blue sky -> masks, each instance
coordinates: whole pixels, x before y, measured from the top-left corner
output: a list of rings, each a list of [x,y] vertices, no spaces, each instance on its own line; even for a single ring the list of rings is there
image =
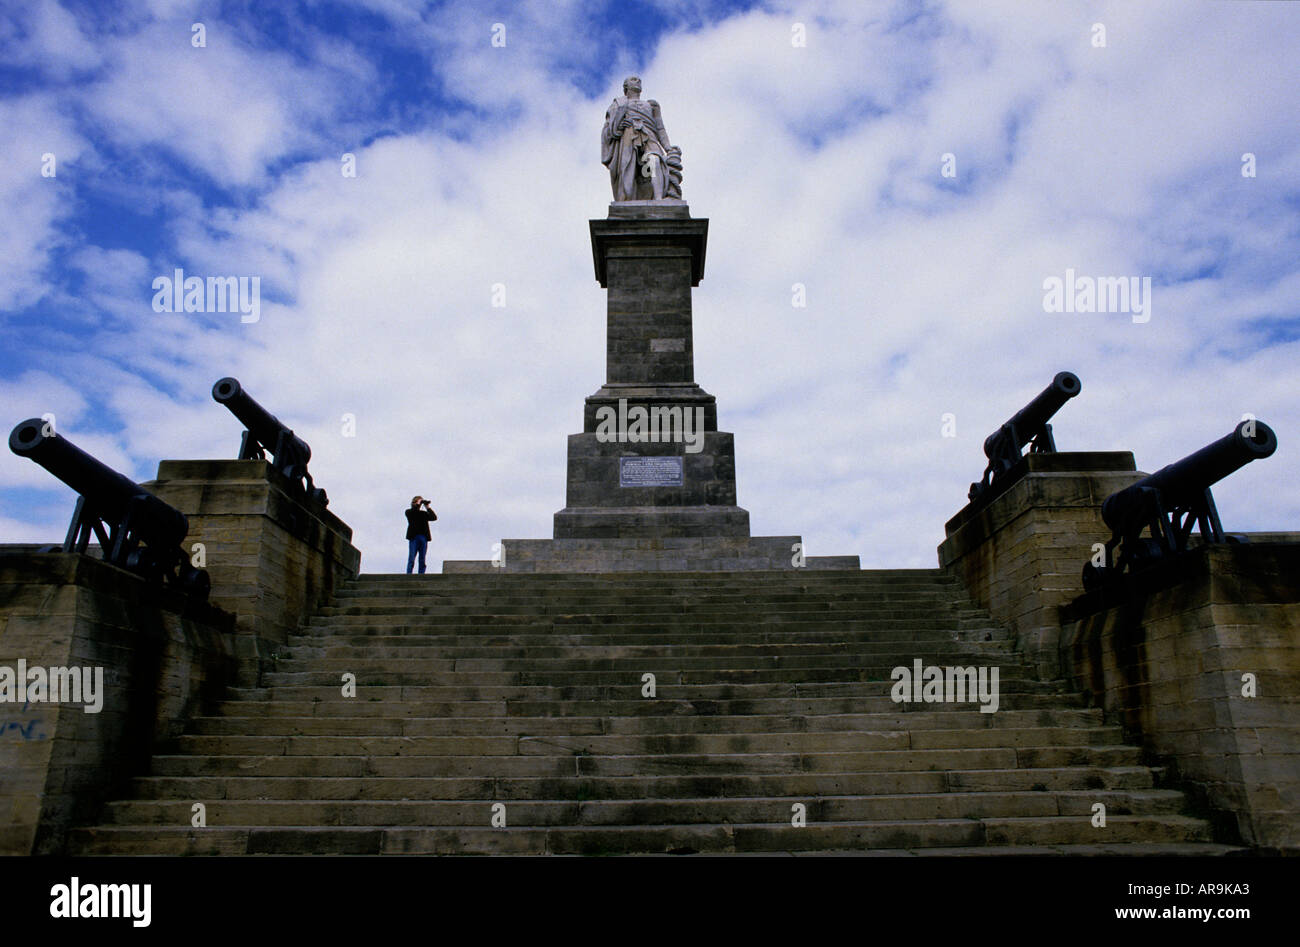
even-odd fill
[[[597,143],[602,114],[628,73],[641,74],[684,158],[683,192],[695,216],[710,218],[709,262],[695,297],[696,380],[718,398],[720,428],[736,434],[738,490],[756,535],[803,534],[810,555],[858,553],[867,566],[933,566],[943,527],[983,469],[982,438],[1064,368],[1081,375],[1084,392],[1056,418],[1061,449],[1129,450],[1151,471],[1225,434],[1247,411],[1274,425],[1280,450],[1215,488],[1227,529],[1300,529],[1295,432],[1300,431],[1300,125],[1300,4],[1186,2],[501,3],[156,3],[10,3],[0,14],[0,117],[7,134],[0,192],[0,398],[11,423],[52,412],[62,433],[130,477],[151,479],[161,459],[234,456],[241,428],[208,394],[215,379],[232,374],[313,446],[313,474],[355,532],[366,572],[399,569],[404,559],[402,508],[414,492],[432,497],[440,514],[434,558],[488,558],[496,540],[550,536],[552,514],[564,506],[565,436],[581,429],[582,400],[604,382],[604,295],[592,275],[586,220],[606,215],[610,188]],[[65,530],[73,495],[38,468],[5,452],[0,459],[0,541],[55,541]],[[188,275],[259,277],[261,319],[244,325],[235,313],[154,313],[152,281],[182,266]],[[1044,312],[1043,280],[1077,274],[1152,278],[1152,315]],[[957,437],[941,436],[945,413],[955,415]],[[505,284],[506,306],[491,306],[493,285]],[[807,307],[792,306],[793,284],[805,286]],[[356,177],[341,174],[342,155],[355,155]]]

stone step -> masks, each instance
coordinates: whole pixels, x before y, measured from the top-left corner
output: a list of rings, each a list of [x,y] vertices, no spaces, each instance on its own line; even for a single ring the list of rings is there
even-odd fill
[[[951,586],[957,586],[956,577],[939,569],[919,569],[865,569],[822,570],[801,572],[797,570],[751,570],[727,573],[686,571],[682,572],[531,573],[439,574],[414,575],[399,573],[362,573],[347,585],[352,588],[382,588],[459,587],[476,589],[503,587],[553,587],[636,588],[650,586],[664,586],[676,588],[765,586],[781,582],[802,584],[887,583],[928,582]]]
[[[588,645],[566,648],[543,646],[450,647],[440,644],[356,645],[319,645],[290,643],[279,660],[317,665],[336,661],[404,662],[409,660],[452,661],[471,670],[475,661],[543,664],[557,666],[589,666],[592,661],[626,661],[669,657],[692,662],[751,662],[734,667],[772,665],[782,661],[838,662],[845,668],[905,656],[928,663],[929,658],[994,657],[1002,664],[1019,664],[1023,661],[1007,642],[966,642],[949,640],[922,643],[872,642],[829,644],[808,643],[783,645],[739,644],[709,645],[673,644],[634,646],[619,644]],[[501,667],[486,667],[482,670],[497,670]]]
[[[925,579],[879,582],[868,580],[841,580],[802,582],[762,581],[746,585],[721,582],[700,586],[669,582],[656,585],[616,584],[601,586],[576,586],[546,582],[520,586],[479,584],[475,586],[456,587],[437,580],[413,583],[405,587],[378,588],[362,583],[347,583],[335,590],[334,601],[339,604],[363,599],[382,601],[473,599],[511,603],[536,601],[543,597],[571,599],[577,601],[711,601],[730,600],[742,602],[753,599],[769,600],[775,597],[806,598],[819,597],[829,600],[843,596],[867,596],[884,597],[901,595],[957,602],[970,606],[965,589],[958,583]]]
[[[647,672],[708,674],[720,680],[786,681],[893,680],[893,672],[901,666],[910,672],[916,659],[925,667],[997,668],[999,681],[1020,680],[1032,675],[1013,654],[977,653],[955,647],[949,650],[780,656],[687,656],[667,652],[652,656],[619,656],[578,659],[516,658],[402,657],[300,658],[295,654],[276,660],[275,670],[264,675],[265,684],[332,682],[349,672],[373,682],[451,684],[565,683],[619,683]],[[973,688],[976,683],[962,675],[963,686]]]
[[[592,660],[632,660],[671,657],[676,660],[752,660],[771,664],[808,659],[860,663],[862,659],[902,653],[904,649],[901,643],[864,642],[759,644],[747,643],[696,645],[664,644],[659,646],[614,644],[559,647],[551,645],[513,646],[505,644],[482,647],[395,643],[373,644],[301,644],[291,640],[287,659],[297,663],[325,661],[353,661],[454,660],[457,666],[469,668],[468,661],[572,663],[583,664]],[[950,642],[915,644],[909,652],[912,658],[934,656],[1006,659],[1006,664],[1021,662],[1006,642]],[[398,643],[402,639],[382,639]]]
[[[888,680],[862,681],[825,681],[791,682],[787,677],[765,682],[700,680],[685,682],[686,674],[667,672],[657,676],[656,698],[641,698],[642,684],[638,674],[628,684],[548,684],[540,683],[500,684],[371,684],[358,678],[358,701],[411,700],[441,701],[492,699],[546,701],[627,700],[720,700],[786,697],[878,697],[898,708],[889,696],[894,685]],[[321,675],[333,683],[297,683],[275,680],[276,675],[268,674],[263,688],[231,688],[228,694],[237,699],[341,700],[339,678]],[[1060,684],[1015,678],[999,682],[1000,697],[1047,695],[1068,701],[1064,706],[1077,706],[1081,697],[1060,695]],[[884,704],[872,709],[888,710]]]
[[[348,589],[381,586],[404,588],[456,587],[471,588],[526,588],[559,586],[629,589],[660,586],[693,588],[759,586],[782,582],[798,586],[806,584],[875,583],[879,584],[927,582],[948,585],[957,585],[956,576],[939,568],[886,570],[853,568],[808,570],[782,569],[771,570],[747,570],[730,572],[668,571],[636,572],[623,571],[582,573],[564,572],[546,574],[497,571],[475,575],[444,573],[429,573],[423,576],[403,573],[362,573],[347,582]]]
[[[135,798],[204,800],[219,799],[387,800],[486,799],[492,800],[717,798],[738,796],[799,797],[954,792],[1035,792],[1145,790],[1156,788],[1150,768],[1133,765],[1129,767],[1081,767],[961,771],[955,772],[925,771],[824,774],[794,773],[684,776],[562,777],[385,777],[155,776],[137,778],[132,785]]]
[[[506,716],[466,717],[376,716],[339,717],[319,716],[228,715],[196,718],[186,732],[201,735],[365,735],[382,736],[576,734],[732,733],[813,731],[840,732],[875,732],[895,730],[937,730],[989,728],[997,731],[1039,728],[1098,728],[1101,724],[1100,710],[1039,712],[1000,711],[996,714],[830,714],[799,716],[784,714],[633,717],[593,716]]]
[[[913,604],[926,607],[978,608],[959,585],[920,583],[878,585],[855,583],[827,586],[765,583],[749,587],[691,588],[687,587],[582,589],[545,586],[532,589],[469,589],[425,588],[421,590],[368,589],[346,586],[337,591],[329,607],[346,607],[358,605],[400,606],[479,603],[489,607],[533,606],[549,603],[571,603],[583,608],[605,604],[617,607],[641,605],[673,607],[715,607],[723,603],[743,608],[752,604],[766,607],[782,602],[826,605],[838,602],[862,602],[883,606]]]
[[[641,687],[358,687],[356,697],[341,697],[337,683],[327,687],[230,688],[231,700],[309,701],[341,706],[429,704],[454,704],[496,702],[512,715],[561,715],[593,713],[595,706],[616,705],[620,713],[649,716],[682,712],[685,705],[695,706],[688,713],[750,712],[759,702],[846,698],[844,713],[888,713],[911,709],[930,710],[942,705],[962,713],[978,713],[972,704],[910,704],[894,701],[889,694],[889,682],[868,683],[804,684],[659,684],[657,697],[641,697]],[[1086,705],[1081,695],[1064,695],[1048,684],[1023,680],[1001,688],[997,711],[1072,708]],[[780,714],[800,705],[766,704]],[[481,709],[468,715],[482,715]]]
[[[719,647],[738,645],[844,643],[847,647],[856,644],[902,645],[990,642],[1005,644],[1010,636],[1001,630],[940,628],[924,631],[818,631],[815,624],[808,629],[752,628],[745,632],[670,634],[664,631],[648,632],[606,633],[595,627],[583,633],[549,631],[549,626],[523,631],[507,631],[482,625],[471,631],[440,629],[432,635],[428,628],[400,626],[359,627],[338,631],[310,628],[304,634],[291,636],[287,647],[344,645],[367,647],[374,645],[460,647],[562,647],[566,645],[598,647],[652,647],[656,648]]]
[[[749,598],[736,601],[701,602],[685,599],[633,603],[604,600],[595,602],[543,599],[513,604],[486,599],[465,601],[449,599],[419,602],[407,599],[396,602],[381,597],[365,600],[342,600],[339,604],[318,609],[318,618],[363,615],[391,617],[438,615],[481,614],[493,615],[612,614],[645,617],[660,615],[696,615],[704,617],[723,614],[770,612],[827,615],[870,613],[883,619],[915,617],[943,620],[953,617],[957,609],[930,596],[919,594],[913,599],[882,601],[878,598],[857,596],[824,600],[812,596],[766,601]],[[965,608],[965,616],[979,615],[976,611]]]
[[[153,775],[372,776],[498,776],[502,777],[595,775],[638,776],[673,774],[826,773],[927,770],[946,771],[989,769],[1134,766],[1140,761],[1140,752],[1131,746],[1103,746],[931,749],[887,749],[854,752],[706,753],[651,754],[606,756],[540,752],[524,754],[428,755],[265,755],[260,747],[244,755],[158,755],[153,760]]]
[[[815,753],[913,749],[1025,747],[1059,748],[1073,746],[1094,747],[1121,743],[1121,732],[1117,727],[1059,728],[993,728],[948,730],[816,731],[782,732],[761,731],[685,733],[490,735],[422,735],[417,732],[399,736],[364,734],[237,734],[186,734],[175,741],[180,752],[208,755],[358,755],[367,756],[430,755],[634,755],[744,753]]]
[[[760,626],[781,625],[797,628],[814,624],[833,630],[842,624],[845,630],[918,631],[961,630],[991,627],[987,619],[940,617],[882,618],[869,606],[837,609],[833,612],[756,610],[752,613],[740,613],[734,608],[712,613],[661,612],[632,615],[621,611],[556,613],[540,616],[535,612],[504,613],[467,609],[413,615],[357,614],[320,615],[313,618],[310,627],[343,634],[357,627],[391,628],[398,627],[438,629],[482,626],[505,627],[520,625],[536,628],[549,626],[580,631],[585,626],[597,626],[606,633],[632,631],[680,634],[696,632],[735,632]]]
[[[498,595],[478,593],[439,593],[426,595],[338,594],[326,614],[354,613],[353,609],[374,610],[383,613],[425,608],[450,607],[472,608],[488,613],[545,608],[578,611],[636,610],[641,611],[671,611],[716,610],[722,608],[745,610],[783,608],[873,607],[890,616],[910,610],[937,616],[953,614],[964,616],[987,614],[958,593],[946,594],[924,589],[893,591],[854,590],[828,592],[760,591],[692,594],[683,592],[660,594],[610,595],[547,593],[528,595]]]
[[[432,573],[424,575],[398,574],[361,574],[343,587],[353,589],[419,590],[424,589],[517,590],[562,588],[566,589],[631,590],[662,588],[694,590],[716,588],[731,589],[785,585],[796,587],[815,587],[924,584],[954,588],[959,587],[956,577],[939,569],[897,570],[827,569],[800,572],[795,569],[747,570],[728,573],[687,571],[577,573],[563,572],[546,574],[498,572],[475,575]]]
[[[969,705],[947,704],[899,704],[886,697],[791,697],[712,699],[633,698],[624,700],[590,699],[579,701],[513,699],[471,699],[434,701],[402,699],[371,700],[341,698],[338,689],[330,688],[326,697],[313,700],[279,696],[271,700],[264,691],[241,691],[252,698],[228,700],[215,707],[218,714],[236,716],[390,717],[396,715],[425,718],[496,717],[525,717],[572,718],[595,714],[605,718],[664,719],[759,714],[776,714],[784,717],[832,714],[857,714],[880,715],[903,713],[927,719],[933,713],[954,720],[995,720],[1011,713],[1041,714],[1082,708],[1082,700],[1076,695],[1025,695],[1003,694],[997,714],[973,713]],[[953,722],[951,726],[986,725]]]
[[[794,803],[804,805],[808,824],[852,822],[969,819],[1023,819],[1070,816],[1089,822],[1094,804],[1105,804],[1108,817],[1176,814],[1184,802],[1180,793],[1169,790],[1119,791],[1082,791],[1052,792],[972,792],[795,798],[751,797],[608,800],[513,800],[506,803],[506,823],[518,826],[540,826],[771,823],[790,820]],[[277,826],[490,826],[496,799],[473,800],[216,800],[204,802],[207,826],[242,825]],[[188,825],[192,816],[192,800],[129,800],[106,804],[101,821],[106,825]]]
[[[309,671],[279,671],[263,673],[263,682],[267,687],[300,686],[327,687],[340,681],[344,673],[353,673],[358,687],[507,687],[511,686],[596,687],[641,686],[643,673],[655,673],[657,685],[783,684],[788,686],[822,684],[842,687],[857,681],[893,686],[890,673],[905,660],[847,670],[836,667],[782,667],[764,668],[682,667],[675,661],[625,663],[620,669],[584,670],[561,667],[535,670],[489,671],[420,669],[437,662],[405,661],[398,671],[387,665],[364,662],[323,662],[327,668]],[[1033,672],[1020,666],[999,668],[999,691],[1016,684],[1031,692],[1037,681],[1027,680]]]
[[[569,756],[584,753],[604,755],[663,755],[701,753],[804,753],[909,748],[907,732],[857,733],[656,734],[623,736],[586,735],[542,736],[318,736],[183,735],[176,740],[179,752],[201,755],[336,756],[478,756],[523,755]]]
[[[347,584],[264,668],[259,687],[230,689],[212,715],[194,719],[131,787],[135,797],[106,805],[101,825],[73,831],[72,851],[83,854],[517,853],[1014,852],[1108,851],[1221,853],[1204,821],[1186,815],[1186,797],[1162,785],[1164,770],[1141,765],[1141,752],[1062,681],[1042,681],[1012,649],[1011,635],[971,602],[953,577],[936,570],[840,570],[749,573],[365,575]],[[891,671],[919,659],[926,666],[999,668],[999,710],[983,714],[975,703],[896,703]],[[506,801],[508,828],[491,827],[492,804]],[[207,805],[208,828],[190,827],[193,802]],[[807,827],[790,826],[791,806],[806,806]],[[1095,803],[1108,806],[1104,830],[1090,824]],[[343,674],[356,674],[356,697],[342,697]],[[641,696],[646,671],[656,673],[656,697]]]
[[[796,829],[787,822],[769,824],[465,828],[461,827],[243,827],[103,826],[72,830],[70,842],[73,852],[80,855],[112,854],[587,854],[798,851],[821,850],[881,850],[1012,845],[1109,844],[1142,843],[1165,845],[1209,840],[1208,827],[1202,821],[1176,815],[1120,816],[1108,820],[1106,829],[1092,829],[1088,820],[1073,816],[815,824]]]
[[[825,603],[801,602],[723,602],[708,606],[668,602],[660,605],[632,605],[615,602],[586,603],[565,601],[549,601],[506,606],[491,602],[452,601],[420,602],[406,600],[399,604],[378,599],[332,606],[312,617],[322,621],[342,617],[368,616],[382,621],[415,621],[429,616],[451,622],[458,616],[492,616],[503,622],[522,622],[533,616],[539,621],[567,615],[622,616],[632,621],[649,622],[661,616],[692,617],[707,621],[730,615],[790,614],[802,620],[819,617],[837,619],[868,613],[874,617],[892,620],[915,618],[938,622],[979,619],[991,622],[988,612],[957,601],[940,601],[931,596],[918,596],[914,599],[888,601],[862,600],[847,601],[827,607]]]
[[[1242,846],[1208,842],[1122,843],[1110,844],[1102,843],[1025,846],[1002,845],[979,847],[945,847],[918,849],[852,850],[827,849],[812,851],[749,853],[752,858],[762,855],[781,857],[899,857],[978,858],[1028,858],[1040,860],[1047,856],[1061,856],[1077,858],[1093,858],[1099,856],[1134,858],[1161,858],[1165,859],[1218,857],[1249,854],[1250,850]],[[704,856],[726,855],[730,853],[699,853]],[[661,857],[676,857],[666,854]]]

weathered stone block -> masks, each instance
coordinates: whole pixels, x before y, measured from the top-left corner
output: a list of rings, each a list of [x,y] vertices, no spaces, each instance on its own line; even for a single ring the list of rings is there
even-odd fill
[[[240,683],[255,684],[263,661],[331,595],[336,585],[358,573],[361,553],[351,544],[352,530],[328,510],[306,502],[294,487],[266,461],[186,461],[162,461],[157,479],[143,485],[188,516],[190,527],[186,548],[201,542],[212,583],[212,603],[236,613],[238,633],[248,641],[235,646],[239,655],[252,660],[241,668]]]
[[[946,525],[947,537],[938,550],[940,565],[960,577],[975,602],[1013,631],[1018,647],[1028,655],[1042,676],[1052,679],[1060,674],[1058,643],[1060,628],[1057,608],[1082,593],[1082,567],[1093,551],[1093,543],[1106,541],[1111,534],[1100,518],[1100,505],[1109,494],[1141,478],[1129,453],[1073,452],[1050,454],[1027,454],[994,494],[967,505]]]

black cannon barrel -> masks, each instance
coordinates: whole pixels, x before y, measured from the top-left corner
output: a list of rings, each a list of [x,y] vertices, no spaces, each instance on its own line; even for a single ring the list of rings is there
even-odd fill
[[[1231,433],[1107,498],[1102,505],[1102,518],[1112,530],[1123,531],[1133,517],[1145,509],[1142,499],[1144,489],[1156,489],[1163,495],[1165,507],[1189,507],[1211,486],[1252,461],[1269,457],[1277,448],[1276,434],[1264,421],[1241,421]]]
[[[128,478],[102,463],[57,433],[46,433],[46,422],[39,417],[20,422],[11,432],[9,442],[11,451],[40,465],[83,497],[97,516],[117,522],[124,522],[128,510],[134,509],[133,527],[151,546],[174,548],[183,541],[188,531],[188,520],[184,515]]]
[[[212,390],[213,399],[228,408],[265,448],[273,451],[282,431],[287,434],[299,456],[293,459],[305,467],[311,456],[310,447],[277,418],[266,410],[244,391],[238,380],[232,377],[225,377],[215,383]],[[277,463],[282,463],[289,459],[276,457]]]
[[[1022,435],[1022,440],[1027,441],[1049,421],[1066,402],[1081,392],[1081,381],[1076,375],[1066,370],[1058,373],[1050,384],[998,430],[987,437],[984,443],[985,455],[992,460],[998,450],[1004,428],[1013,427]]]

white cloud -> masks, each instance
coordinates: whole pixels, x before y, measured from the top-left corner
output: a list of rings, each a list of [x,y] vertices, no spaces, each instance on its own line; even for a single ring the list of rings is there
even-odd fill
[[[100,63],[100,54],[97,46],[83,34],[74,15],[54,0],[36,0],[25,4],[13,6],[6,16],[7,22],[0,20],[0,62],[16,66],[39,70],[55,79],[65,79],[77,71],[95,69]]]
[[[204,19],[206,47],[193,47],[190,18],[178,17],[152,23],[106,45],[105,55],[112,63],[106,77],[84,92],[84,102],[98,123],[98,132],[120,147],[162,149],[224,186],[257,186],[267,178],[268,166],[292,151],[315,145],[320,121],[363,91],[372,71],[348,72],[361,64],[354,58],[330,57],[331,68],[301,66],[289,54],[250,48],[238,29],[215,18]]]
[[[77,162],[86,146],[51,94],[34,94],[0,101],[0,127],[4,128],[7,141],[6,160],[0,163],[0,207],[5,211],[0,217],[0,258],[6,262],[0,273],[0,310],[22,308],[36,303],[46,291],[43,273],[50,252],[64,242],[57,225],[75,211],[72,202],[73,182],[78,172]],[[45,168],[52,168],[52,176],[42,173]]]

